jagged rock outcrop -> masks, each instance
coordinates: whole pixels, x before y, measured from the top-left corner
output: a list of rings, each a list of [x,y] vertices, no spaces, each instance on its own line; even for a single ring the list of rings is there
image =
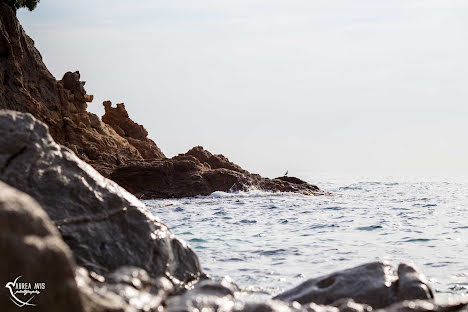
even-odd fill
[[[301,180],[287,181],[282,178],[273,179],[263,178],[259,175],[250,173],[230,161],[222,155],[213,155],[198,145],[185,154],[181,154],[170,159],[148,162],[135,162],[118,167],[110,174],[110,178],[141,199],[158,198],[173,198],[201,195],[208,195],[216,191],[245,191],[253,188],[271,191],[294,192],[309,195],[319,194],[319,188]]]
[[[57,142],[70,148],[82,159],[93,164],[103,164],[104,173],[106,168],[122,164],[129,160],[141,160],[152,156],[156,158],[165,157],[151,140],[127,139],[117,134],[114,129],[101,121],[98,116],[87,111],[87,103],[92,101],[93,97],[86,94],[79,72],[67,72],[58,82],[47,69],[38,50],[34,46],[33,40],[25,34],[12,9],[2,1],[0,3],[0,109],[9,109],[33,114],[36,118],[47,124],[52,136]]]
[[[340,299],[350,298],[359,303],[367,304],[375,308],[383,308],[400,301],[419,299],[434,299],[433,292],[428,283],[425,277],[412,266],[403,263],[399,265],[397,270],[388,263],[380,262],[373,262],[349,269],[332,273],[328,275],[310,279],[301,284],[296,287],[276,296],[274,299],[289,301],[296,301],[302,304],[311,303],[328,305]]]
[[[79,159],[71,150],[55,143],[49,134],[46,125],[39,121],[29,114],[2,110],[0,116],[0,180],[28,194],[37,200],[57,226],[64,240],[71,249],[78,264],[99,274],[105,274],[122,266],[134,266],[144,269],[152,276],[164,275],[173,280],[189,283],[199,278],[202,274],[198,259],[186,243],[176,238],[161,221],[151,214],[140,201],[113,182],[103,177],[89,165]]]
[[[154,142],[147,137],[148,133],[142,125],[136,123],[130,119],[125,107],[124,103],[117,104],[115,109],[110,101],[105,101],[103,104],[105,109],[105,113],[102,118],[103,122],[111,126],[119,135],[123,137],[138,150],[144,159],[160,159],[165,158],[165,156]]]

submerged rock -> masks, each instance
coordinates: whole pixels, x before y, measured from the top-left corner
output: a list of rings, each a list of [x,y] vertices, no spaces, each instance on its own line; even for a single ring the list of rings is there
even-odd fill
[[[77,263],[86,268],[103,275],[120,267],[129,265],[139,267],[145,270],[152,276],[166,275],[172,279],[187,283],[198,279],[202,274],[197,256],[186,243],[176,238],[161,221],[150,213],[142,203],[115,183],[103,177],[90,166],[82,161],[70,150],[55,143],[49,134],[46,126],[31,115],[12,111],[0,111],[0,179],[35,198],[53,221],[60,231],[64,240],[72,250]]]
[[[296,301],[302,304],[314,302],[313,303],[329,305],[341,299],[350,298],[356,302],[369,305],[375,308],[382,308],[401,301],[411,299],[434,299],[433,292],[423,274],[419,273],[414,267],[404,263],[400,264],[397,270],[387,263],[381,262],[372,262],[352,268],[316,278],[310,279],[301,284],[296,287],[276,296],[274,299],[289,301]]]

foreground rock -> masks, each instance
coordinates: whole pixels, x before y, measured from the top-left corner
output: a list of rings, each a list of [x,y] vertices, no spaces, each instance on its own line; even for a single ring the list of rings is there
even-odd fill
[[[465,304],[439,306],[430,301],[411,301],[415,299],[432,299],[433,295],[423,276],[409,265],[401,264],[397,270],[384,263],[371,263],[311,280],[271,300],[263,302],[249,302],[239,299],[239,289],[229,278],[219,281],[204,279],[196,256],[190,248],[171,234],[163,223],[152,216],[138,200],[111,181],[104,178],[88,165],[81,161],[68,149],[53,142],[45,125],[28,114],[9,111],[0,111],[0,179],[30,194],[41,204],[42,208],[28,196],[0,182],[0,252],[2,256],[0,263],[0,282],[7,284],[21,275],[28,282],[46,282],[46,290],[36,297],[37,311],[122,311],[126,312],[147,311],[257,311],[368,312],[379,307],[391,312],[418,311],[458,312],[467,309]],[[18,311],[4,289],[0,301],[3,311]],[[61,240],[59,231],[66,244]]]
[[[169,159],[155,161],[135,162],[120,166],[113,170],[109,177],[140,199],[184,197],[202,195],[208,195],[216,191],[228,192],[233,191],[244,191],[255,189],[277,192],[293,192],[308,195],[315,195],[320,193],[319,188],[296,178],[284,177],[273,179],[264,178],[256,174],[252,174],[231,162],[222,155],[214,155],[198,146],[185,153]]]
[[[60,235],[38,203],[29,196],[10,187],[0,181],[0,252],[1,256],[0,267],[0,306],[3,311],[19,311],[22,303],[11,296],[10,291],[15,292],[16,288],[11,283],[37,282],[46,283],[46,289],[39,294],[34,296],[33,300],[28,302],[32,295],[15,294],[18,299],[29,303],[24,308],[30,308],[29,304],[35,304],[35,311],[67,311],[71,312],[82,311],[83,307],[74,277],[74,266],[71,252],[61,239]]]
[[[317,278],[310,279],[296,287],[277,296],[273,299],[288,301],[296,301],[302,304],[311,303],[328,305],[338,300],[346,298],[350,298],[359,303],[370,305],[374,308],[382,308],[401,301],[419,299],[434,299],[433,291],[428,285],[426,278],[413,267],[405,263],[400,264],[397,270],[387,263],[379,262],[373,262],[349,269],[337,272]]]
[[[72,253],[66,244],[62,240],[58,231],[39,204],[26,194],[0,182],[0,253],[2,257],[0,263],[0,283],[7,286],[0,288],[0,305],[3,311],[16,311],[34,309],[34,311],[55,312],[108,311],[155,311],[174,290],[173,283],[164,277],[152,278],[144,269],[133,267],[121,267],[105,276],[101,276],[91,271],[75,266]],[[20,283],[31,283],[33,288],[36,283],[44,283],[44,288],[37,294],[27,294],[15,293],[18,289],[11,284],[15,282]],[[10,287],[15,296],[10,295]]]
[[[64,240],[73,251],[76,262],[88,269],[103,275],[124,266],[134,266],[144,269],[152,276],[166,275],[170,279],[188,283],[198,279],[202,274],[197,256],[184,242],[176,238],[163,223],[147,211],[146,207],[133,196],[111,181],[103,177],[90,166],[83,162],[68,149],[53,142],[45,125],[27,114],[10,111],[0,111],[0,179],[35,198],[54,222],[60,231]]]
[[[307,303],[301,304],[296,301],[290,302],[286,302],[278,300],[268,300],[261,302],[247,302],[238,298],[238,289],[236,285],[228,279],[224,279],[220,281],[203,281],[197,284],[193,289],[188,291],[181,295],[170,297],[165,303],[167,312],[217,311],[234,312],[248,311],[287,312],[297,311],[306,312],[369,312],[374,310],[380,312],[455,312],[468,311],[468,302],[439,305],[431,300],[409,300],[398,302],[379,310],[367,304],[357,303],[353,299],[343,298],[336,301],[329,305],[325,305],[313,303]]]

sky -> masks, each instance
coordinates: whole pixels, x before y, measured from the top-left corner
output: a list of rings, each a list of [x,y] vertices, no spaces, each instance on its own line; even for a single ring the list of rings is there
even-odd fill
[[[272,177],[281,175],[288,169],[291,175],[301,176],[327,173],[338,174],[419,174],[468,175],[468,0],[287,0],[197,0],[144,0],[136,1],[114,0],[42,0],[35,11],[19,10],[18,16],[27,33],[33,38],[49,69],[59,80],[66,71],[79,70],[87,91],[95,97],[88,110],[101,116],[103,111],[102,101],[124,102],[131,118],[146,127],[150,136],[167,156],[174,156],[200,144],[213,153],[221,153],[250,171]]]

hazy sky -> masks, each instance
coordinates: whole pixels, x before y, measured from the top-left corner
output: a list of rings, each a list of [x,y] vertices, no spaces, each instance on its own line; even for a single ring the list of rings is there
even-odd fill
[[[96,95],[88,110],[102,116],[102,101],[124,102],[132,119],[143,125],[168,157],[183,152],[199,144],[215,153],[221,153],[251,171],[270,176],[282,175],[287,168],[294,175],[321,173],[447,173],[468,174],[468,1],[434,0],[297,0],[248,0],[177,1],[149,0],[132,1],[116,0],[42,0],[35,11],[20,10],[18,15],[26,31],[35,41],[48,67],[58,79],[67,71],[80,70],[88,93]]]

